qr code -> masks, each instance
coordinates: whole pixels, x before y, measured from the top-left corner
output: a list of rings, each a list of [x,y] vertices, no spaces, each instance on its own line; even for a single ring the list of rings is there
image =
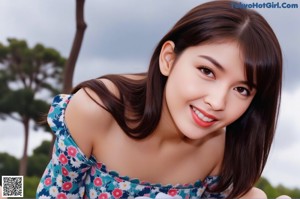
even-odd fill
[[[2,197],[23,197],[23,176],[2,176]]]

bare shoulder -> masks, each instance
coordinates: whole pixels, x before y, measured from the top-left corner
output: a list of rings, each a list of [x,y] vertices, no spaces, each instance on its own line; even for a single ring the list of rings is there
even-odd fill
[[[254,187],[250,189],[246,194],[239,198],[242,199],[267,199],[267,194],[266,196],[265,192],[258,188]]]
[[[65,115],[65,120],[69,130],[72,137],[76,143],[86,156],[90,156],[92,152],[94,139],[100,134],[104,136],[114,121],[112,115],[103,108],[104,106],[101,100],[95,92],[88,88],[84,88],[76,92],[71,99],[67,107]],[[108,80],[98,80],[103,82],[112,93],[118,93],[116,89],[112,83]]]

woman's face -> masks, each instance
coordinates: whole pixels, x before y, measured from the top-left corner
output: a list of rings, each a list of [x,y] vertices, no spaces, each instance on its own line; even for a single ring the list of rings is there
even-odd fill
[[[223,43],[214,43],[195,46],[187,48],[177,59],[173,53],[164,52],[173,47],[169,44],[165,44],[162,50],[161,56],[166,55],[167,57],[165,64],[160,66],[162,73],[168,77],[165,89],[164,102],[165,110],[162,117],[168,116],[179,131],[185,136],[191,139],[199,139],[209,134],[227,126],[239,118],[246,110],[249,106],[256,92],[255,88],[251,89],[248,85],[241,52],[237,43],[233,42],[227,42]],[[174,59],[172,62],[172,55]]]

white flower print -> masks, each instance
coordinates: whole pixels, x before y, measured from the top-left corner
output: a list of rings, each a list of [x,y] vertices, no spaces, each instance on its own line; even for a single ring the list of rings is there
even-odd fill
[[[144,186],[140,185],[137,185],[135,189],[140,191],[144,189]]]
[[[76,168],[79,168],[81,166],[82,162],[78,160],[74,161],[72,158],[70,161],[72,166]]]
[[[67,198],[70,199],[78,199],[78,195],[76,194],[67,194]]]
[[[182,197],[178,195],[172,196],[168,195],[164,193],[158,193],[155,198],[156,199],[182,199]],[[149,197],[142,196],[141,197],[137,197],[134,199],[152,199]]]
[[[102,193],[106,192],[106,187],[101,186],[100,189]]]
[[[56,179],[56,182],[59,187],[63,186],[62,185],[62,175],[59,174]]]
[[[64,151],[65,151],[66,147],[66,146],[63,139],[59,139],[58,145],[61,150]]]
[[[129,190],[131,186],[129,185],[131,185],[130,182],[126,181],[124,182],[120,182],[119,185],[120,189],[123,190]]]
[[[58,190],[56,186],[52,186],[51,188],[50,186],[49,192],[51,196],[56,197],[58,194]]]
[[[62,110],[62,114],[59,118],[59,121],[63,123],[64,123],[64,118],[63,115],[64,117],[64,112],[66,111]]]
[[[52,155],[52,161],[53,165],[58,165],[59,161],[58,163],[58,158],[56,154],[54,152]]]
[[[40,199],[52,199],[50,198],[52,197],[43,195],[38,198]]]
[[[97,198],[97,193],[95,189],[90,189],[89,194],[91,199],[93,199]]]
[[[47,120],[48,123],[50,127],[56,126],[55,123],[54,123],[52,118],[48,117]]]
[[[37,192],[40,192],[43,188],[43,186],[44,188],[43,183],[40,182],[37,188]]]
[[[69,171],[69,176],[71,179],[72,180],[73,180],[78,177],[78,173],[76,172],[71,171],[70,173]]]
[[[202,195],[204,191],[204,189],[203,188],[199,188],[197,191],[197,196],[202,196]]]
[[[79,192],[80,197],[82,198],[84,194],[85,188],[84,187],[80,187]]]

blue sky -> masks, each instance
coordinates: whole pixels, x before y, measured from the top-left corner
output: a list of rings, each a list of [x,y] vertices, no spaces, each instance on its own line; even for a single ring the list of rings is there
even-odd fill
[[[146,70],[152,51],[159,40],[183,14],[196,5],[204,1],[186,0],[166,0],[162,1],[144,0],[126,0],[122,1],[110,0],[91,1],[85,2],[85,19],[88,25],[74,75],[74,85],[86,79],[93,78],[108,73],[122,73],[141,72]],[[284,58],[284,84],[281,109],[278,125],[277,133],[268,163],[263,174],[275,185],[280,183],[292,187],[300,187],[299,176],[300,161],[298,153],[300,152],[300,126],[299,117],[300,107],[299,103],[300,97],[300,59],[300,37],[300,2],[296,0],[275,1],[288,4],[298,3],[299,9],[285,9],[281,8],[255,9],[267,19],[277,35],[282,47]],[[69,53],[75,32],[75,1],[39,0],[14,1],[2,0],[0,4],[0,42],[5,44],[7,38],[12,37],[26,40],[32,46],[37,43],[41,43],[49,47],[53,47],[66,57]],[[0,121],[1,136],[0,145],[0,152],[7,152],[18,157],[22,155],[23,143],[23,129],[19,123],[10,120]],[[30,148],[29,153],[45,139],[51,139],[48,133],[32,131],[29,140]],[[260,0],[261,3],[275,2]],[[243,1],[247,3],[252,3],[255,1]]]

